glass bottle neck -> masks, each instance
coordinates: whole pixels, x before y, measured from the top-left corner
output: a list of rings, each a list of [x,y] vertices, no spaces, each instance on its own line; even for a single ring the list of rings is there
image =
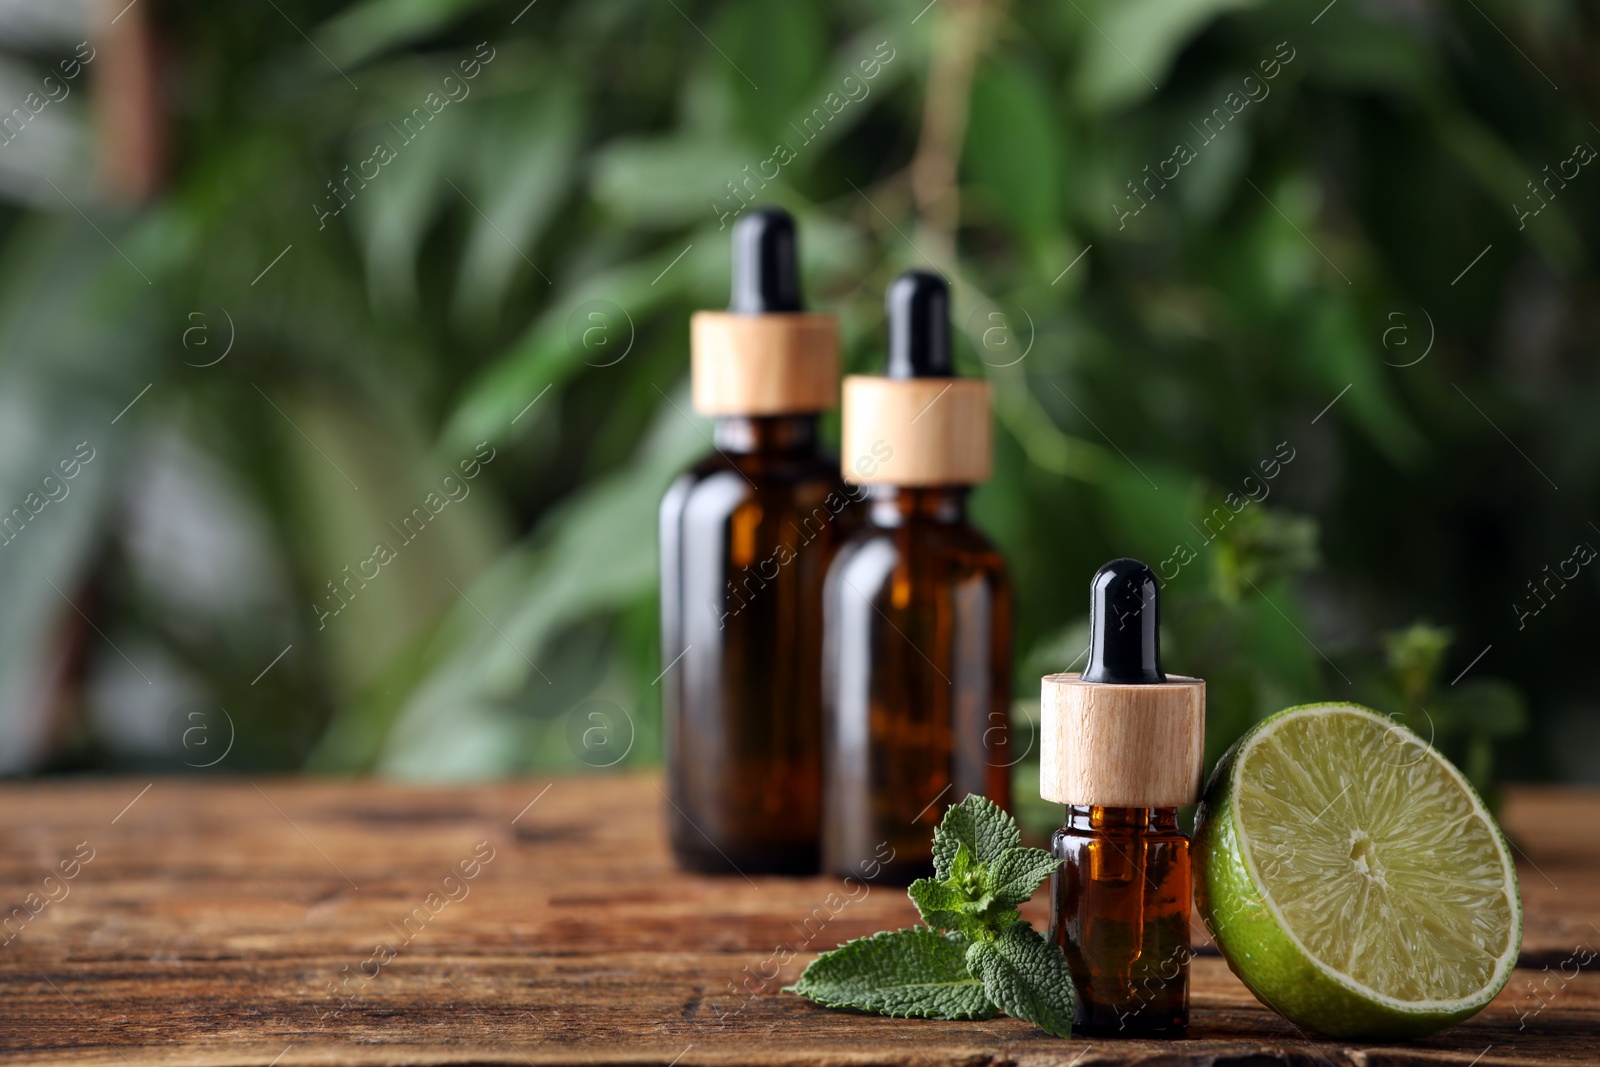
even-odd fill
[[[744,454],[811,450],[817,445],[817,414],[807,413],[770,416],[722,416],[714,419],[713,439],[716,449],[726,453]]]
[[[963,486],[943,487],[900,487],[889,485],[872,485],[869,492],[871,521],[881,527],[896,527],[913,520],[920,520],[946,524],[958,524],[966,521],[966,503],[969,487]]]
[[[1067,805],[1065,827],[1077,830],[1092,831],[1120,830],[1135,831],[1164,831],[1177,829],[1177,812],[1175,808],[1140,808]]]

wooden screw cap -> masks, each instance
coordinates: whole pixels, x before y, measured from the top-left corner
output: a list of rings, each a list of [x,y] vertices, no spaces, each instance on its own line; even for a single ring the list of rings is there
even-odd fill
[[[701,310],[691,317],[691,344],[693,403],[698,412],[707,416],[747,415],[752,416],[825,411],[837,403],[840,366],[838,331],[834,316],[803,312],[750,314]]]
[[[1044,676],[1041,691],[1042,719],[1040,789],[1042,798],[1064,804],[1121,807],[1179,807],[1199,800],[1203,767],[1205,689],[1204,680],[1170,675],[1164,683],[1126,685],[1085,682],[1076,672]]]
[[[1091,630],[1088,660],[1082,673],[1053,674],[1042,679],[1041,797],[1064,804],[1109,807],[1171,808],[1195,802],[1200,796],[1204,741],[1205,684],[1202,680],[1164,674],[1160,664],[1159,583],[1145,563],[1122,557],[1101,566],[1091,581]]]
[[[847,483],[907,486],[971,485],[988,480],[992,467],[991,391],[987,381],[956,378],[918,378],[899,380],[885,377],[849,376],[844,382],[841,452],[842,476]]]
[[[709,416],[756,416],[821,412],[834,406],[838,397],[839,349],[837,323],[832,316],[803,312],[796,229],[793,218],[783,209],[768,207],[748,211],[735,223],[732,233],[732,289],[728,312],[701,311],[691,318],[692,400],[699,413]]]
[[[889,347],[885,377],[850,376],[845,382],[841,453],[843,479],[854,484],[887,484],[901,486],[960,486],[985,481],[991,473],[992,451],[989,387],[986,382],[955,377],[949,326],[949,290],[943,278],[933,272],[913,270],[898,276],[884,294]]]

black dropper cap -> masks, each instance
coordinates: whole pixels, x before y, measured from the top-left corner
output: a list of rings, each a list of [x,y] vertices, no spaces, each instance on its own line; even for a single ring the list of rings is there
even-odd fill
[[[884,298],[888,328],[888,357],[886,375],[891,379],[937,378],[954,376],[950,337],[948,288],[943,278],[932,272],[914,270],[901,274],[889,287]]]
[[[1085,682],[1119,684],[1142,684],[1163,683],[1167,680],[1160,666],[1159,637],[1159,588],[1155,576],[1148,566],[1135,559],[1121,558],[1107,563],[1098,570],[1091,581],[1091,641],[1088,663],[1080,678]]]
[[[794,220],[789,213],[780,208],[770,207],[750,211],[739,218],[732,231],[732,288],[729,311],[741,314],[798,312],[803,311]]]

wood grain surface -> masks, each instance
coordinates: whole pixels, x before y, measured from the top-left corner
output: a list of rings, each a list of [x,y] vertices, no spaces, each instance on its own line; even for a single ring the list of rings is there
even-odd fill
[[[1503,818],[1517,845],[1527,919],[1522,968],[1482,1015],[1428,1040],[1384,1047],[1311,1039],[1257,1003],[1213,954],[1195,960],[1192,1038],[1178,1043],[1055,1040],[1014,1019],[956,1023],[887,1019],[826,1010],[780,991],[818,950],[881,929],[911,925],[916,913],[899,888],[863,887],[851,896],[839,880],[684,876],[673,871],[661,834],[663,799],[654,776],[599,776],[432,790],[369,782],[228,779],[56,781],[0,787],[0,901],[7,909],[0,959],[0,1054],[6,1063],[145,1064],[736,1064],[1241,1064],[1579,1064],[1600,1057],[1600,791],[1511,790]],[[800,953],[782,968],[772,961],[781,945]],[[1024,912],[1042,926],[1042,897]]]

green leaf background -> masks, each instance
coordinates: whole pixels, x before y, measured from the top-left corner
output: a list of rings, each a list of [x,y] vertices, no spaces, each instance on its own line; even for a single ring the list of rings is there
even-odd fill
[[[1166,664],[1209,681],[1208,757],[1268,712],[1314,699],[1360,699],[1427,731],[1475,777],[1595,777],[1593,696],[1578,673],[1598,605],[1593,567],[1562,583],[1518,626],[1535,582],[1591,541],[1600,453],[1590,293],[1597,222],[1587,168],[1519,230],[1525,187],[1595,134],[1587,65],[1599,29],[1574,3],[1431,8],[1403,15],[1368,6],[1202,1],[1049,5],[697,4],[369,0],[351,4],[209,5],[179,0],[143,12],[161,42],[170,161],[158,193],[134,206],[98,194],[88,90],[104,63],[0,152],[0,508],[18,505],[50,464],[88,440],[98,458],[0,554],[0,755],[9,771],[192,767],[175,728],[192,705],[226,709],[240,738],[221,770],[300,768],[445,780],[650,765],[660,758],[653,508],[672,475],[705,449],[707,428],[687,404],[687,315],[726,302],[728,186],[789,142],[796,156],[759,194],[799,217],[810,301],[841,316],[848,370],[882,366],[882,289],[900,269],[931,264],[953,278],[960,366],[996,390],[996,471],[971,506],[1014,570],[1018,731],[1036,720],[1037,677],[1081,661],[1087,576],[1108,557],[1134,554],[1165,575]],[[323,627],[313,605],[482,441],[498,451],[482,475]],[[335,181],[482,43],[495,59],[335,216],[318,225]],[[1282,45],[1295,58],[1123,227],[1131,190]],[[64,27],[4,46],[0,82],[19,98],[80,37]],[[894,55],[809,143],[795,129],[882,45]],[[1395,658],[1389,634],[1434,633],[1435,652]],[[1024,804],[1035,794],[1035,748],[1016,770]],[[1268,481],[1260,469],[1282,442],[1296,454]],[[1270,491],[1235,514],[1228,506],[1259,482]]]

